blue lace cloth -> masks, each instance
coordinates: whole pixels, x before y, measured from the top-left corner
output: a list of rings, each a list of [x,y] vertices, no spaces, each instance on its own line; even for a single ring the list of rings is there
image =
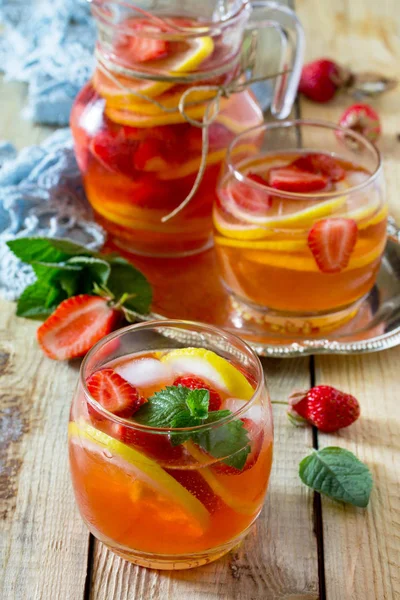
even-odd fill
[[[60,129],[44,141],[41,145],[24,148],[18,155],[12,145],[6,142],[0,143],[0,291],[3,297],[12,300],[18,298],[24,288],[34,280],[32,269],[15,258],[6,245],[6,241],[20,237],[32,236],[67,237],[94,250],[100,249],[106,237],[103,229],[93,221],[93,215],[84,193],[81,176],[74,155],[70,129]]]
[[[28,105],[24,112],[24,116],[36,122],[63,126],[68,124],[71,106],[78,91],[89,78],[94,67],[93,50],[96,36],[95,25],[90,13],[90,6],[87,0],[42,0],[38,2],[31,0],[0,0],[0,70],[4,71],[6,80],[15,80],[28,82]]]

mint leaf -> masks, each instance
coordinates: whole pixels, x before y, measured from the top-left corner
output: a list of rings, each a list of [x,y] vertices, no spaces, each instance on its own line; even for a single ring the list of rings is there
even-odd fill
[[[53,312],[56,307],[66,296],[63,291],[47,283],[36,281],[25,289],[18,300],[16,313],[18,316],[36,319],[41,319],[45,318]]]
[[[371,474],[367,466],[360,461],[354,454],[347,450],[337,447],[327,447],[312,454],[301,461],[299,467],[299,474],[303,483],[315,490],[335,500],[340,501],[364,508],[368,505],[373,483]]]
[[[36,275],[37,279],[44,283],[50,283],[56,281],[63,272],[69,272],[78,275],[82,270],[78,267],[74,266],[70,266],[66,264],[61,264],[51,263],[32,261],[31,265]]]
[[[209,391],[205,389],[195,389],[190,391],[188,395],[187,394],[186,403],[188,408],[191,416],[200,419],[206,419],[208,415],[208,411],[210,395]]]
[[[111,271],[111,267],[107,261],[100,258],[83,256],[76,256],[69,259],[66,264],[78,267],[83,271],[83,275],[81,285],[81,293],[93,293],[94,282],[95,283],[101,286],[106,284],[108,280]]]
[[[142,424],[165,429],[194,427],[203,424],[213,424],[232,415],[231,411],[227,410],[213,411],[208,414],[209,396],[209,391],[204,389],[191,390],[183,386],[168,386],[153,395],[139,410],[135,415],[135,420]],[[243,422],[239,419],[234,419],[226,423],[200,431],[182,432],[171,432],[171,443],[175,446],[191,439],[213,457],[223,459],[223,463],[241,470],[244,466],[251,450],[249,437]]]
[[[243,422],[239,419],[233,419],[227,423],[196,433],[193,437],[193,441],[203,448],[207,452],[215,458],[224,458],[223,462],[228,465],[240,470],[244,467],[247,457],[251,450],[249,436]],[[208,418],[203,422],[207,424],[216,422],[231,415],[231,411],[227,410],[209,412]]]
[[[176,423],[181,423],[182,414],[191,417],[186,401],[190,391],[189,389],[182,386],[169,386],[156,393],[147,401],[135,415],[135,420],[140,423],[159,428],[173,428],[182,426]],[[183,425],[187,427],[192,425]]]
[[[125,294],[129,294],[129,298],[124,302],[124,306],[129,310],[136,311],[140,313],[145,314],[149,312],[152,296],[152,288],[144,275],[126,260],[120,257],[112,258],[110,262],[111,272],[107,282],[107,287],[112,293],[117,301]]]
[[[93,253],[85,248],[69,240],[53,238],[29,237],[7,241],[7,245],[16,256],[25,263],[30,263],[34,261],[40,261],[54,263],[62,262],[75,255],[93,255]]]

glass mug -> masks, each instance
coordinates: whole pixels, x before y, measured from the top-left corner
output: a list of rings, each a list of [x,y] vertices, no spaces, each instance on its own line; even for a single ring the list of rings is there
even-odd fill
[[[380,154],[376,147],[361,135],[323,121],[298,120],[261,125],[239,135],[230,146],[225,167],[225,173],[220,182],[214,212],[215,246],[223,282],[233,295],[235,305],[246,318],[269,324],[276,332],[310,334],[338,327],[355,315],[362,300],[374,286],[387,239],[386,228],[388,210]],[[241,153],[236,150],[253,145],[253,150]]]
[[[106,337],[91,350],[82,363],[79,382],[72,404],[69,427],[70,468],[75,496],[81,515],[92,534],[120,556],[136,564],[159,569],[186,569],[208,563],[227,553],[244,538],[260,513],[268,484],[272,461],[273,433],[271,405],[261,364],[253,350],[239,338],[213,327],[186,321],[155,321],[124,328]],[[107,401],[108,411],[96,400],[93,379],[113,373],[114,386],[120,385],[114,377],[122,377],[123,385],[136,385],[141,397],[150,398],[154,393],[171,385],[191,385],[185,377],[201,376],[200,388],[211,388],[209,410],[222,410],[211,422],[192,427],[163,429],[144,425],[137,421],[139,412],[122,417],[112,413],[109,397]],[[237,439],[238,426],[246,436]],[[207,447],[207,440],[214,440],[217,445]],[[240,441],[232,449],[232,436]],[[175,437],[185,435],[182,441]]]
[[[227,146],[239,132],[262,122],[262,110],[244,80],[250,71],[256,79],[269,76],[263,32],[272,27],[278,34],[281,47],[280,72],[287,71],[276,78],[271,110],[279,118],[287,116],[294,101],[301,69],[303,50],[303,33],[296,16],[288,8],[264,1],[251,3],[246,0],[186,0],[145,0],[133,3],[121,0],[92,0],[92,11],[98,26],[97,65],[92,79],[77,96],[71,115],[71,125],[78,164],[82,173],[87,196],[97,218],[117,245],[134,253],[151,256],[182,256],[198,253],[212,245],[211,216],[217,181]],[[203,128],[208,123],[206,144]],[[182,206],[190,193],[193,198]]]

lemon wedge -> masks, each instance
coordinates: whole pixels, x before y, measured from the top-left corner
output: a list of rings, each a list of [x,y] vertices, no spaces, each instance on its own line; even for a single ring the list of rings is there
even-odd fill
[[[181,75],[193,71],[206,59],[211,55],[214,49],[214,44],[212,38],[208,36],[202,36],[186,40],[184,51],[174,53],[162,59],[152,61],[151,66],[155,73],[162,73],[171,77]],[[159,96],[174,85],[174,81],[161,81],[126,78],[120,77],[120,82],[132,91],[152,97]],[[100,95],[107,99],[126,101],[128,99],[137,104],[137,96],[128,93],[118,87],[103,73],[97,70],[93,79],[93,85]]]
[[[127,468],[135,471],[136,476],[161,493],[169,497],[171,501],[177,503],[191,519],[195,520],[204,531],[208,528],[210,516],[204,505],[175,479],[170,475],[155,461],[133,448],[119,441],[90,425],[84,421],[79,422],[69,422],[68,433],[70,440],[75,440],[79,444],[86,443],[90,444],[89,450],[101,451],[105,449],[113,455],[123,460]]]
[[[164,114],[163,110],[156,105],[148,101],[132,95],[128,94],[122,98],[118,97],[107,98],[107,106],[111,108],[120,109],[125,109],[140,115],[150,116]],[[157,101],[166,108],[178,110],[182,94],[188,88],[181,86],[175,86],[157,97]],[[197,105],[215,97],[216,93],[215,90],[193,90],[187,98],[187,102],[188,106],[193,105]]]
[[[244,210],[235,202],[231,199],[226,198],[227,203],[226,208],[235,218],[253,225],[258,225],[266,227],[306,226],[316,220],[327,216],[335,212],[347,202],[347,195],[312,204],[306,208],[292,212],[288,212],[282,215],[272,214],[268,217],[264,215],[260,216],[254,215]],[[301,201],[292,201],[295,203],[301,206]]]
[[[168,363],[177,375],[186,374],[192,374],[204,378],[233,396],[244,400],[248,400],[254,395],[254,390],[244,375],[229,362],[212,351],[204,348],[184,348],[172,350],[160,357],[162,362]]]
[[[359,230],[366,229],[366,228],[379,223],[385,219],[388,215],[389,210],[388,209],[388,205],[385,204],[374,216],[369,219],[362,222],[358,225]]]

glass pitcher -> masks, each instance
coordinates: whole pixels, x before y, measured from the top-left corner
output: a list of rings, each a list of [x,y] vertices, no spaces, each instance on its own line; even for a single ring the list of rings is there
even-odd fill
[[[263,35],[266,28],[274,28],[278,33],[281,45],[281,58],[271,103],[272,113],[279,118],[287,117],[294,100],[301,68],[303,48],[303,33],[297,18],[290,9],[273,2],[237,0],[162,0],[92,0],[92,11],[98,25],[97,64],[92,80],[78,94],[71,115],[71,124],[78,163],[83,175],[86,192],[97,218],[118,246],[136,254],[167,257],[192,255],[207,249],[212,243],[211,215],[217,182],[227,147],[237,134],[263,121],[262,110],[249,86],[251,81],[259,81],[270,76]]]

